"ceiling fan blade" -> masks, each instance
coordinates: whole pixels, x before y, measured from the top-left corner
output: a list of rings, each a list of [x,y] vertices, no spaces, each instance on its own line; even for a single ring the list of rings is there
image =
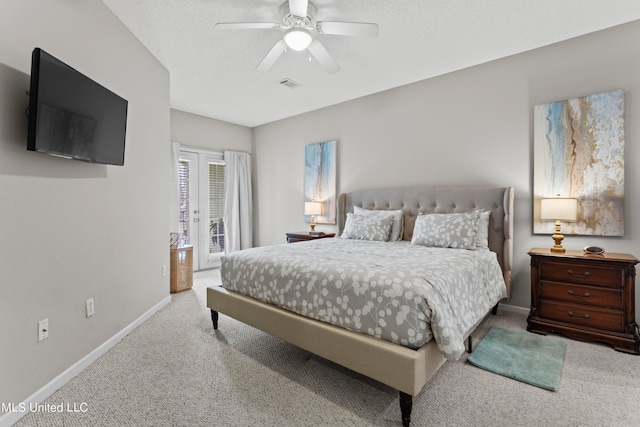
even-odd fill
[[[379,31],[378,25],[374,23],[335,22],[325,21],[316,23],[316,29],[323,34],[371,37],[378,37]]]
[[[296,16],[303,18],[307,17],[308,9],[308,0],[289,0],[289,8],[291,13]]]
[[[264,23],[246,22],[231,22],[227,23],[218,23],[213,27],[217,30],[231,30],[254,29],[276,29],[280,27],[280,24],[274,23],[262,22]]]
[[[309,45],[308,49],[313,56],[320,64],[329,74],[333,74],[337,73],[340,69],[340,67],[337,63],[331,56],[323,45],[315,38],[312,43]]]
[[[282,54],[285,50],[286,44],[282,39],[276,43],[263,59],[257,67],[256,70],[262,72],[267,72],[276,61]]]

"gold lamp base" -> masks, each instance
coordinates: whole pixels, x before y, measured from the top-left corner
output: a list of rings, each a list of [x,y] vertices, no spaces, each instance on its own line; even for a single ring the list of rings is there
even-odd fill
[[[311,219],[310,226],[311,232],[313,232],[315,231],[315,227],[316,225],[314,215],[311,215]]]
[[[564,249],[561,243],[564,238],[564,236],[561,232],[561,225],[559,220],[557,220],[555,224],[555,231],[553,235],[552,234],[552,238],[554,241],[554,245],[550,250],[551,252],[556,253],[565,253],[565,247]]]

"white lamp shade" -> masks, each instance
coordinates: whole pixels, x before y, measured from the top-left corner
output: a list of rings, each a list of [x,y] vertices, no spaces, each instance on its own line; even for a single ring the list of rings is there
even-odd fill
[[[559,197],[555,198],[547,198],[541,199],[540,219],[544,221],[554,221],[558,220],[571,222],[572,221],[576,221],[577,215],[577,199],[573,198],[564,198]]]
[[[283,38],[288,47],[292,49],[297,51],[301,51],[305,49],[310,45],[312,41],[312,37],[310,33],[306,29],[298,28],[292,28],[287,30]]]
[[[305,202],[305,215],[320,215],[322,212],[322,203],[320,202],[310,201],[312,202]]]

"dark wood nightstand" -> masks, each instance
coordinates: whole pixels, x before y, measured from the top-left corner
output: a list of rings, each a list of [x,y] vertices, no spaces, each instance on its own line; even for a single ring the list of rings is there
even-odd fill
[[[287,232],[286,234],[287,242],[290,243],[313,240],[324,238],[330,238],[335,236],[335,233],[316,233],[312,234],[309,232]]]
[[[634,255],[619,253],[606,253],[599,255],[592,255],[579,251],[568,250],[563,254],[551,253],[549,249],[534,248],[530,250],[531,262],[531,310],[527,320],[529,331],[545,335],[550,332],[555,332],[571,338],[586,341],[597,341],[607,343],[619,351],[640,355],[640,339],[638,326],[635,320],[635,266],[639,261]]]

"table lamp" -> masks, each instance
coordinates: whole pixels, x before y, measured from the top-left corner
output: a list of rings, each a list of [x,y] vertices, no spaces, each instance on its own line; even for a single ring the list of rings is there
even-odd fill
[[[315,232],[315,215],[320,215],[322,212],[322,203],[313,200],[310,202],[305,202],[305,215],[311,215],[311,222],[310,226],[311,228],[311,232]]]
[[[554,241],[554,245],[550,250],[555,253],[564,253],[565,251],[561,243],[564,238],[561,232],[561,221],[570,222],[576,221],[577,215],[577,199],[573,198],[564,198],[559,195],[554,198],[545,198],[541,199],[540,219],[543,221],[555,221],[555,231],[552,237]]]

